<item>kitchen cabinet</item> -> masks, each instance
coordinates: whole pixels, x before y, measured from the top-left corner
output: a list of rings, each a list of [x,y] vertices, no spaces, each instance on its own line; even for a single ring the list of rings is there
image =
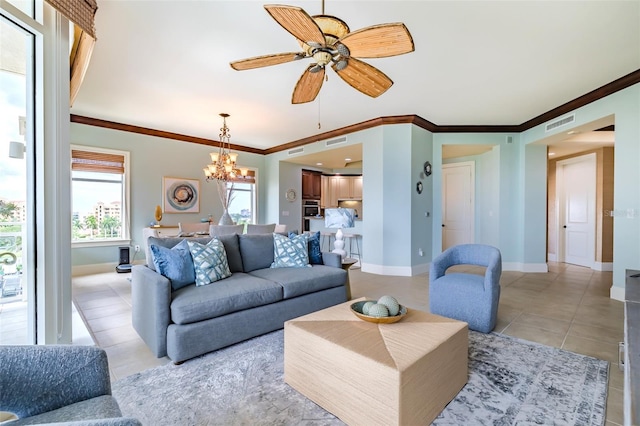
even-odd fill
[[[321,179],[321,174],[318,172],[310,171],[306,170],[302,170],[302,199],[314,199],[321,200],[321,190],[322,186]]]
[[[350,200],[348,199],[358,200],[362,200],[362,176],[323,176],[322,185],[322,193],[321,206],[324,208],[337,208],[339,200]]]

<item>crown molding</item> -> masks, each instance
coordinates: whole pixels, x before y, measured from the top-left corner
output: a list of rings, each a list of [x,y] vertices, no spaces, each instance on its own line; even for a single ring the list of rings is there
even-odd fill
[[[380,117],[314,135],[266,149],[260,149],[231,144],[231,149],[238,151],[265,155],[287,150],[312,143],[384,125],[401,124],[413,124],[433,133],[520,133],[553,119],[640,82],[640,68],[616,80],[538,116],[518,125],[437,125],[417,115],[409,115]],[[219,146],[219,141],[180,134],[120,123],[72,114],[70,122],[158,137],[212,146]]]

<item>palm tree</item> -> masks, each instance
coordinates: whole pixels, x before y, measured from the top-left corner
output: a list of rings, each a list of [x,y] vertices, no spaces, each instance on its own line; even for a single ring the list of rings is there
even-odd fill
[[[92,215],[90,215],[85,218],[84,222],[86,227],[90,229],[91,231],[91,237],[93,237],[93,230],[99,229],[98,228],[98,223],[96,217]]]
[[[120,222],[118,218],[111,216],[106,216],[103,220],[101,224],[101,226],[105,235],[104,234],[105,238],[108,230],[110,235],[108,236],[113,237],[113,234],[114,230],[120,226]]]

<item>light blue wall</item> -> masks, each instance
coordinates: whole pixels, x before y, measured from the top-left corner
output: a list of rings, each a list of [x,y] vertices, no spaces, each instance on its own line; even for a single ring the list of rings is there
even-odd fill
[[[217,221],[223,212],[215,184],[205,182],[202,169],[210,160],[209,153],[215,149],[209,146],[85,125],[72,123],[70,134],[71,144],[90,146],[121,150],[130,152],[130,166],[131,184],[130,188],[131,214],[131,245],[142,244],[142,229],[154,220],[154,210],[156,205],[162,205],[162,176],[180,177],[200,180],[200,212],[196,214],[164,214],[161,224],[175,225],[179,222],[195,222],[212,214]],[[118,262],[118,248],[112,246],[102,247],[85,247],[72,249],[72,266]],[[262,182],[263,177],[268,182],[268,173],[264,173],[264,156],[241,152],[238,158],[240,166],[259,169],[257,180],[258,192],[258,219],[263,222],[266,215],[265,202],[267,193]],[[144,255],[143,250],[137,254],[136,260],[141,260]]]
[[[483,198],[478,202],[477,239],[500,247],[504,261],[526,270],[529,265],[538,266],[546,261],[546,147],[534,143],[555,134],[545,132],[543,124],[520,134],[492,133],[431,133],[410,124],[381,126],[347,135],[348,144],[363,143],[363,232],[367,237],[363,250],[367,263],[393,267],[413,266],[423,264],[441,251],[441,192],[442,146],[448,144],[487,144],[495,146],[494,150],[475,159],[479,178],[483,182],[476,194]],[[579,126],[614,115],[616,130],[615,153],[614,242],[614,292],[623,291],[625,268],[640,269],[640,136],[640,85],[636,85],[575,110],[575,125]],[[201,167],[207,162],[211,147],[87,126],[72,124],[71,137],[73,144],[98,146],[131,151],[133,181],[132,192],[134,243],[140,243],[140,230],[152,219],[154,206],[161,202],[161,176],[200,177]],[[240,153],[242,166],[259,167],[259,221],[285,223],[294,229],[300,226],[300,200],[290,204],[283,196],[289,187],[301,191],[300,166],[282,162],[289,157],[287,151],[264,156]],[[73,265],[112,262],[117,257],[116,248],[73,250]],[[198,218],[212,212],[217,218],[222,211],[215,193],[206,191],[207,185],[201,178],[203,202]],[[424,188],[423,196],[417,196],[415,189],[422,166],[427,159],[433,164],[433,175],[423,180]],[[304,155],[326,149],[323,141],[304,146]],[[431,245],[422,259],[416,255],[423,244]],[[180,215],[171,216],[165,220],[177,223]],[[430,211],[430,218],[425,220],[424,211]]]
[[[614,242],[613,281],[612,296],[618,299],[624,299],[625,269],[640,269],[640,187],[640,83],[630,87],[572,111],[575,116],[574,126],[583,126],[603,118],[613,116],[615,121],[614,188]],[[566,127],[550,132],[545,132],[545,123],[521,133],[522,143],[526,145],[568,131]],[[536,188],[533,179],[529,179],[528,189],[532,186]]]

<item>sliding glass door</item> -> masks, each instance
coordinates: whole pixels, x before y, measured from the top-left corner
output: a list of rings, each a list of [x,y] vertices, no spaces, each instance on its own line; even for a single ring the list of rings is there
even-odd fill
[[[0,344],[34,344],[36,339],[35,331],[34,262],[35,253],[33,245],[34,238],[33,189],[33,177],[34,151],[33,147],[34,133],[34,56],[35,36],[4,15],[0,17]]]

